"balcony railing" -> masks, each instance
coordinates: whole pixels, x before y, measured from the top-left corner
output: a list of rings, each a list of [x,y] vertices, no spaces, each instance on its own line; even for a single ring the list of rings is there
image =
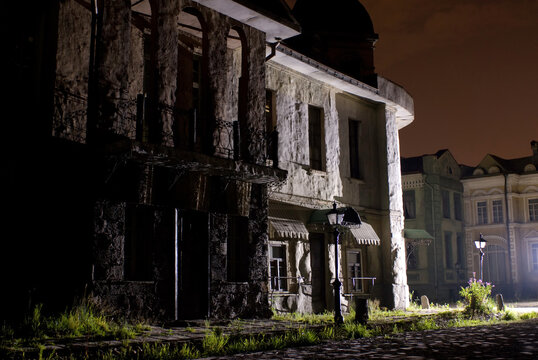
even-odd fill
[[[86,97],[70,92],[64,89],[57,88],[54,92],[54,107],[52,131],[53,136],[76,142],[87,143],[88,117],[88,101]],[[148,138],[148,131],[149,127],[146,108],[147,99],[144,95],[140,95],[135,99],[107,99],[113,109],[111,113],[105,114],[101,113],[97,115],[100,120],[106,115],[111,124],[110,132],[129,139],[145,142]],[[240,128],[237,120],[230,121],[221,119],[216,119],[213,124],[212,137],[207,137],[211,142],[204,152],[216,157],[238,160],[242,158],[240,147]],[[248,159],[256,163],[278,167],[278,133],[276,129],[268,134],[263,130],[252,131],[249,135],[250,143],[248,147],[248,152],[253,155]],[[170,124],[168,128],[162,128],[163,145],[180,147],[180,144],[174,144],[179,137],[174,135],[174,123],[177,116],[175,107],[165,104],[160,104],[157,108],[164,124]],[[196,148],[193,144],[187,144],[186,148],[192,151]]]

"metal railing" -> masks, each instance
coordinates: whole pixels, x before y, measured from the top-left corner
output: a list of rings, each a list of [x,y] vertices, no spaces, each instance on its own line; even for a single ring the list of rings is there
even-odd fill
[[[88,106],[86,97],[82,96],[60,88],[55,88],[53,104],[52,135],[53,136],[85,144],[87,135],[87,122],[88,114],[87,110]]]
[[[278,168],[278,133],[276,129],[268,133],[264,129],[251,131],[248,136],[249,142],[247,149],[248,154],[241,154],[241,142],[239,121],[235,120],[230,121],[217,118],[212,125],[212,135],[210,146],[202,150],[210,155],[223,158],[239,160],[243,159],[256,163]],[[147,109],[147,97],[140,94],[134,99],[105,99],[110,105],[111,112],[106,114],[101,112],[97,114],[97,127],[106,130],[107,126],[112,133],[134,140],[147,141],[150,124]],[[88,98],[60,88],[55,88],[54,93],[54,106],[52,130],[52,135],[58,137],[77,142],[83,143],[87,142],[88,120]],[[160,123],[163,128],[157,129],[164,145],[179,147],[186,144],[178,144],[179,135],[174,133],[177,129],[176,122],[178,117],[176,108],[170,104],[158,103],[157,112],[161,119]],[[193,149],[198,148],[192,144],[188,144],[186,148]],[[196,125],[190,123],[190,127]]]

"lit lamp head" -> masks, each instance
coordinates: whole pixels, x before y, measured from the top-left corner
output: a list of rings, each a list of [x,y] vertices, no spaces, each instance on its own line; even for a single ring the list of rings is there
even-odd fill
[[[484,238],[481,232],[480,235],[479,240],[475,240],[475,245],[477,249],[484,249],[486,246],[487,241]]]
[[[336,225],[341,225],[343,221],[344,215],[344,213],[339,213],[337,210],[336,206],[336,202],[333,202],[333,208],[328,212],[326,216],[327,216],[328,223],[333,226]]]

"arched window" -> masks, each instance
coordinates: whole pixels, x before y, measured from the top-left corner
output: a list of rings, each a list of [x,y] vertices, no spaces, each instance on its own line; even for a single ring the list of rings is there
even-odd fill
[[[176,120],[174,141],[176,147],[198,151],[203,149],[204,134],[207,133],[204,109],[206,81],[206,59],[207,35],[205,31],[205,24],[198,10],[191,8],[184,8],[180,13],[178,21],[178,68],[176,98]]]
[[[240,133],[235,135],[235,142],[239,141],[239,144],[234,144],[234,156],[237,158],[243,158],[248,157],[248,141],[247,118],[249,77],[248,66],[248,50],[246,37],[244,32],[240,27],[234,26],[229,32],[227,41],[229,51],[231,51],[231,60],[232,82],[234,98],[234,102],[237,106],[236,111],[238,126],[235,126],[235,131]]]

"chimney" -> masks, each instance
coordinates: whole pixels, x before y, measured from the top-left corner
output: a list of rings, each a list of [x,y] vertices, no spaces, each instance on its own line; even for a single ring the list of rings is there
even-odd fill
[[[538,142],[534,140],[529,144],[531,144],[532,152],[533,153],[532,156],[533,163],[536,165],[538,165]]]

